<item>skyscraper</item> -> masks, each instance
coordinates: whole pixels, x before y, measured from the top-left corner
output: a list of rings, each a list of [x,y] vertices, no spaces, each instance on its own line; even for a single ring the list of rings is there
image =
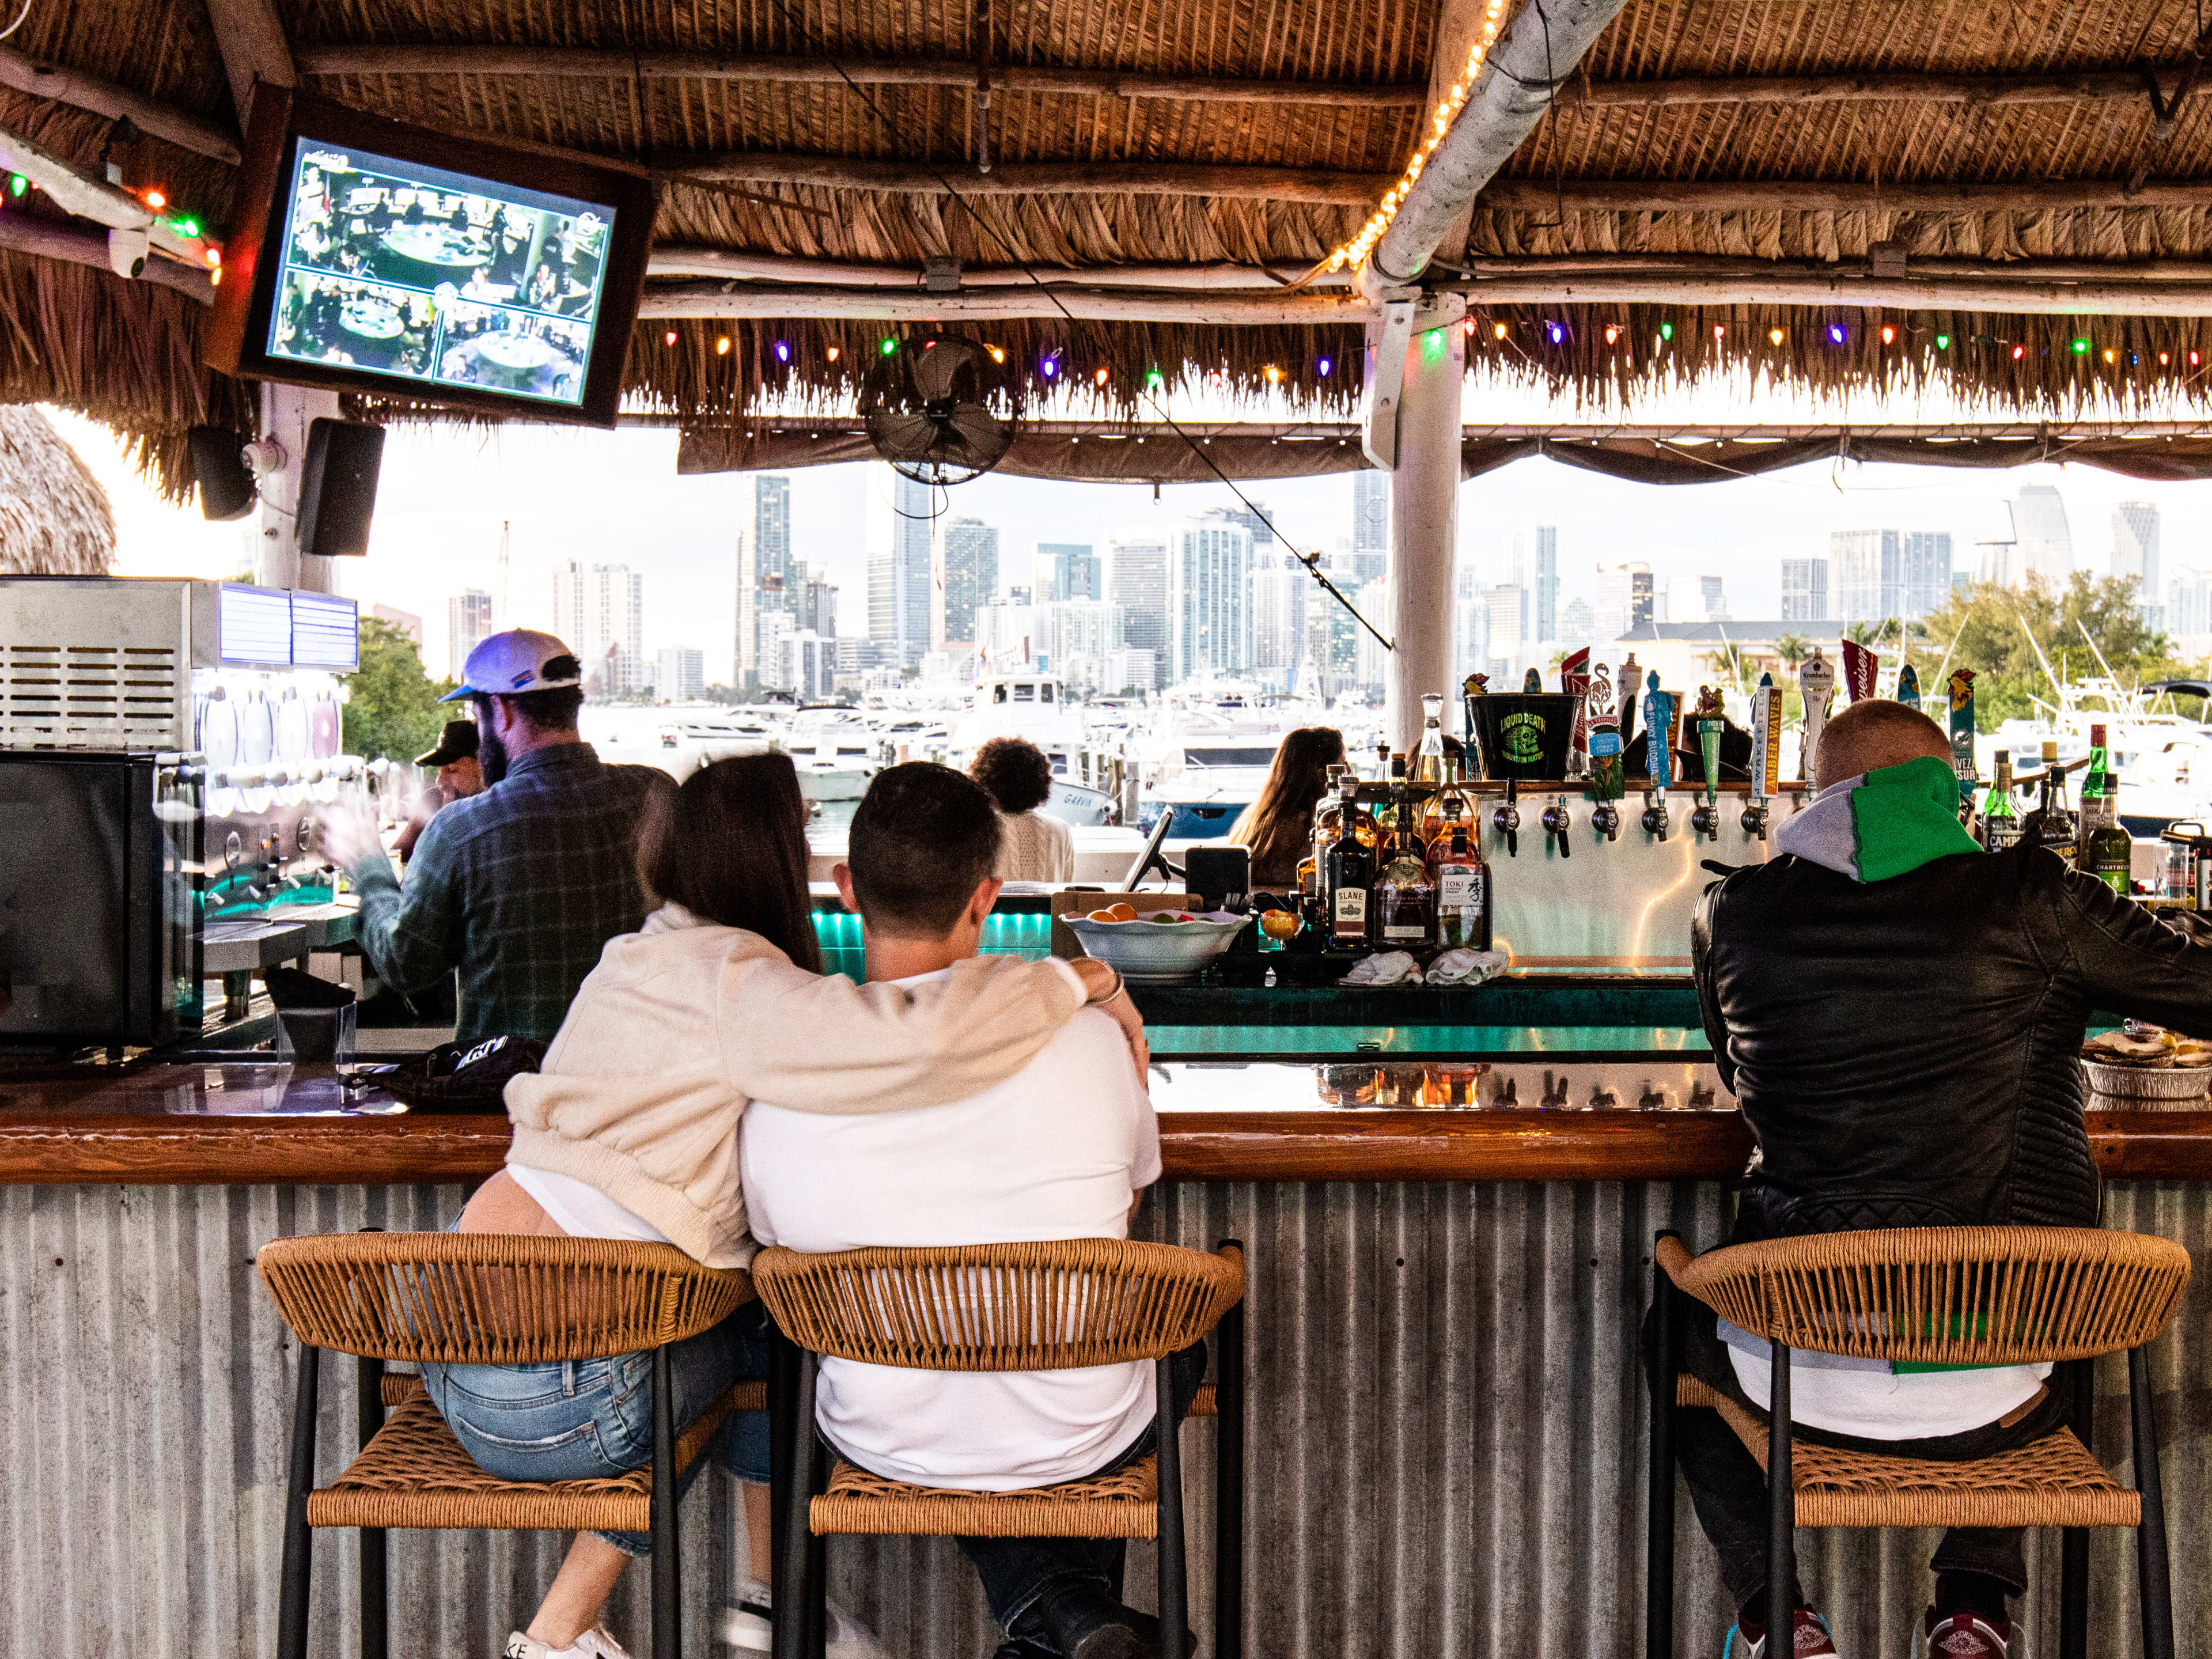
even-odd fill
[[[1602,647],[1653,621],[1656,599],[1653,574],[1647,563],[1626,563],[1613,567],[1599,567],[1592,605],[1594,641]]]
[[[699,699],[704,692],[703,655],[696,647],[663,647],[658,653],[658,667],[654,682],[655,696],[663,701],[688,701]]]
[[[976,643],[975,616],[979,608],[996,602],[999,582],[999,531],[973,517],[955,517],[942,522],[933,544],[931,637],[933,649],[961,649]]]
[[[1276,538],[1270,526],[1272,516],[1266,502],[1255,501],[1248,507],[1241,504],[1235,507],[1214,509],[1215,513],[1244,526],[1249,533],[1252,549],[1256,557],[1273,549]]]
[[[1948,532],[1911,532],[1905,535],[1904,550],[1905,601],[1905,618],[1909,621],[1924,617],[1947,603],[1954,588],[1954,561],[1951,534]]]
[[[1108,599],[1123,608],[1127,647],[1154,652],[1156,662],[1164,662],[1167,655],[1168,537],[1158,530],[1145,528],[1116,532],[1108,542]]]
[[[582,669],[587,694],[617,697],[643,689],[648,676],[642,648],[642,577],[624,565],[592,564],[572,560],[556,568],[553,574],[554,630],[575,653]]]
[[[1781,560],[1781,620],[1791,623],[1824,623],[1829,620],[1829,561],[1822,557]]]
[[[1339,488],[1339,544],[1355,585],[1381,579],[1387,571],[1389,543],[1390,474],[1370,468],[1340,476]]]
[[[1949,532],[1868,529],[1832,533],[1830,559],[1835,587],[1836,619],[1843,623],[1917,620],[1946,603],[1952,589],[1952,545]]]
[[[2070,580],[2075,562],[2068,518],[2059,493],[2052,485],[2023,485],[2013,503],[2014,537],[2011,569],[2022,580],[2039,578],[2054,590],[2063,588]]]
[[[1250,663],[1252,633],[1252,558],[1249,530],[1224,516],[1209,515],[1176,525],[1169,533],[1167,566],[1168,681],[1171,685],[1207,668],[1223,674],[1242,674]]]
[[[1100,599],[1105,597],[1099,558],[1093,544],[1036,543],[1033,573],[1035,598],[1040,601]]]
[[[1728,614],[1728,605],[1723,588],[1723,578],[1715,575],[1701,575],[1698,578],[1699,620],[1724,619]]]
[[[1482,597],[1486,614],[1486,664],[1482,671],[1491,675],[1493,690],[1518,691],[1517,678],[1525,664],[1528,643],[1522,630],[1525,605],[1523,591],[1516,586],[1497,586],[1486,590]]]
[[[2119,502],[2112,514],[2112,574],[2114,578],[2136,580],[2138,607],[2147,625],[2155,629],[2165,625],[2160,578],[2160,526],[2158,508],[2152,503],[2139,501]]]
[[[884,663],[904,670],[916,667],[930,646],[931,618],[933,516],[930,489],[884,463],[871,467],[866,501],[866,537],[868,581],[868,635],[883,647]]]
[[[2202,636],[2212,634],[2212,582],[2194,569],[2179,568],[2174,572],[2166,589],[2165,629],[2179,636]]]
[[[1305,589],[1311,580],[1304,571],[1282,556],[1255,552],[1251,582],[1253,599],[1252,672],[1287,691],[1294,690],[1296,672],[1301,659],[1305,615]]]
[[[1540,524],[1516,532],[1514,545],[1514,585],[1524,587],[1528,593],[1528,613],[1523,618],[1521,632],[1532,643],[1558,640],[1558,587],[1557,526]]]
[[[738,611],[735,665],[738,686],[755,686],[763,683],[762,668],[776,666],[761,652],[759,617],[763,611],[787,611],[793,586],[790,552],[790,479],[784,475],[753,473],[743,478],[739,495],[738,558]]]
[[[813,631],[824,640],[835,640],[837,633],[836,619],[837,588],[827,581],[811,579],[796,588],[795,618],[799,629]]]
[[[449,669],[447,677],[457,683],[462,680],[465,661],[470,651],[495,629],[493,622],[493,598],[488,591],[469,588],[448,599]]]

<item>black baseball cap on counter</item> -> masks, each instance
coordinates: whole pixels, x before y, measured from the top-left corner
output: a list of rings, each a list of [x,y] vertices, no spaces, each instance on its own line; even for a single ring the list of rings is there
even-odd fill
[[[415,765],[425,767],[442,767],[464,758],[476,758],[478,755],[478,729],[473,719],[447,721],[441,739],[435,747],[416,757]]]

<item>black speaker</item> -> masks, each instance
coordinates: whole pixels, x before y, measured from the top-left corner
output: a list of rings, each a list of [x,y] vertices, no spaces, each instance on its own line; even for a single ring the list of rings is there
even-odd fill
[[[1190,847],[1185,853],[1185,880],[1187,888],[1196,895],[1200,908],[1210,911],[1226,909],[1242,912],[1246,907],[1250,886],[1250,856],[1249,849],[1240,845],[1223,844]]]
[[[321,556],[359,556],[367,553],[385,435],[380,426],[319,417],[311,421],[300,497],[298,534],[300,553]]]
[[[238,433],[225,426],[201,425],[188,428],[188,450],[204,520],[225,522],[240,518],[252,507],[258,497],[255,479],[240,455],[244,441]]]

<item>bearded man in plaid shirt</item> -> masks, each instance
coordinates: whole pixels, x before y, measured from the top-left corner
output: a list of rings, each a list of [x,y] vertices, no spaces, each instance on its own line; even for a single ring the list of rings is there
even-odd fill
[[[636,869],[640,829],[656,800],[673,795],[674,781],[655,768],[603,764],[576,728],[583,693],[580,664],[562,641],[548,634],[518,629],[487,637],[468,656],[462,685],[444,700],[470,699],[475,707],[485,790],[441,810],[422,832],[401,885],[371,825],[334,818],[325,840],[333,860],[349,871],[360,903],[358,937],[378,978],[405,995],[427,992],[459,970],[459,1042],[504,1035],[550,1041],[608,939],[639,929],[651,905]]]

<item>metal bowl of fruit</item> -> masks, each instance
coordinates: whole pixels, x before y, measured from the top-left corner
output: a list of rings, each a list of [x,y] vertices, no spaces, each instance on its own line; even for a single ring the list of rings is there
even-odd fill
[[[1126,904],[1083,915],[1068,915],[1062,919],[1077,935],[1086,954],[1115,968],[1133,984],[1185,983],[1196,979],[1209,961],[1224,952],[1253,917],[1225,912],[1200,913],[1163,909],[1141,915]]]

